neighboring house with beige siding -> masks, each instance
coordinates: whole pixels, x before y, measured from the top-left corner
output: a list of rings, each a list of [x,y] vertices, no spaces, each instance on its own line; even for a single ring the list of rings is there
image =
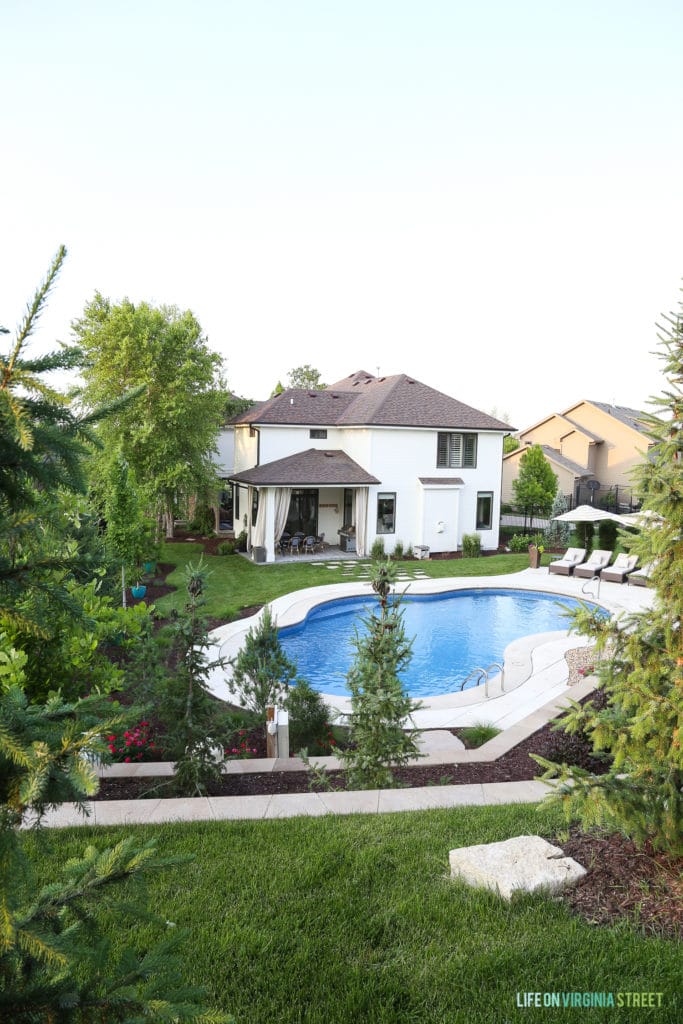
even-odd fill
[[[632,494],[632,468],[643,460],[648,447],[648,441],[640,421],[641,413],[637,410],[602,402],[583,400],[559,413],[554,413],[517,434],[520,441],[520,448],[504,457],[502,495],[503,503],[514,503],[513,480],[518,476],[520,459],[529,445],[540,444],[558,479],[558,489],[568,497],[572,505],[595,502],[606,505],[633,507],[635,503]]]

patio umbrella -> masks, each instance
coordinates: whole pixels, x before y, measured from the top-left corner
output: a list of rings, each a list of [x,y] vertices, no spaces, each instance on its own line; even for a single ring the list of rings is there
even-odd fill
[[[622,524],[622,517],[614,513],[589,505],[581,505],[569,511],[554,517],[554,520],[565,522],[586,523],[593,523],[606,520],[611,520]]]

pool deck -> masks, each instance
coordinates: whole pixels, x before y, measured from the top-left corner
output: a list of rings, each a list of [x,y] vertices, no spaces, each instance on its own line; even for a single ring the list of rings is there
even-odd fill
[[[582,638],[553,633],[517,641],[506,650],[506,685],[514,690],[501,694],[492,681],[488,700],[481,691],[469,705],[453,704],[453,697],[464,698],[466,693],[434,698],[415,716],[418,727],[434,730],[423,734],[423,764],[444,766],[444,775],[456,774],[458,764],[495,761],[566,708],[568,698],[579,700],[594,690],[594,677],[569,687],[565,651],[579,646]],[[510,803],[539,803],[552,787],[540,781],[432,786],[384,790],[281,794],[238,797],[156,799],[90,802],[85,805],[86,817],[75,804],[62,804],[48,811],[43,820],[45,827],[130,825],[169,822],[271,819],[304,816],[387,813]],[[441,593],[456,590],[488,587],[533,590],[596,601],[615,615],[652,607],[655,593],[645,588],[602,582],[598,599],[593,583],[550,575],[545,568],[503,576],[416,580],[410,584],[410,593]],[[322,600],[368,594],[370,583],[351,582],[299,591],[274,601],[271,606],[280,626],[300,621],[309,609]],[[491,721],[504,731],[475,750],[467,750],[445,728],[451,724],[463,725],[474,721]],[[263,759],[228,761],[224,770],[230,774],[303,770],[304,764],[295,757],[287,759]],[[215,652],[234,656],[256,617],[213,630]],[[172,775],[173,764],[115,764],[99,769],[102,778]],[[222,673],[214,673],[212,688],[217,696],[234,700]],[[313,762],[332,768],[340,766],[336,757],[313,758]],[[26,828],[34,822],[27,815]]]
[[[504,730],[551,701],[569,693],[566,651],[587,645],[588,639],[563,631],[525,637],[510,644],[504,654],[504,680],[498,675],[490,677],[487,694],[483,685],[465,691],[421,699],[422,708],[411,717],[415,727],[425,729],[448,728],[485,722]],[[406,588],[409,595],[436,594],[475,589],[512,589],[543,592],[598,603],[615,616],[653,606],[654,592],[646,588],[601,582],[598,595],[595,582],[551,574],[546,567],[507,575],[410,580],[396,585],[399,592]],[[277,599],[269,605],[279,627],[285,627],[302,621],[310,610],[322,602],[371,594],[371,584],[367,579],[302,589]],[[214,645],[210,655],[230,659],[236,656],[248,631],[258,619],[258,615],[219,627],[210,634]],[[214,670],[209,680],[211,691],[221,699],[239,703],[239,699],[228,689],[228,670]],[[335,695],[323,694],[327,704],[342,716],[351,709],[350,699]]]

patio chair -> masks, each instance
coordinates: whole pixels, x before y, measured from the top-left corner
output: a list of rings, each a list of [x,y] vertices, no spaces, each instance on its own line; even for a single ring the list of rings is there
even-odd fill
[[[599,576],[602,569],[607,567],[612,556],[613,551],[596,549],[592,552],[587,561],[576,567],[574,571],[574,577],[591,579],[596,576]]]
[[[645,587],[649,585],[651,574],[654,568],[654,563],[647,563],[629,574],[627,581],[629,585],[640,586]]]
[[[600,573],[601,580],[610,582],[623,583],[627,577],[635,568],[637,564],[637,556],[624,553],[619,553],[612,565],[602,569]]]
[[[314,551],[324,552],[325,548],[325,533],[324,532],[315,537]]]
[[[301,538],[296,535],[290,538],[289,545],[289,552],[292,554],[301,554]]]
[[[304,538],[302,546],[302,550],[304,554],[313,554],[315,549],[315,537],[309,535]]]
[[[577,565],[585,560],[586,552],[585,548],[569,548],[560,559],[550,563],[548,572],[563,575],[571,575]]]

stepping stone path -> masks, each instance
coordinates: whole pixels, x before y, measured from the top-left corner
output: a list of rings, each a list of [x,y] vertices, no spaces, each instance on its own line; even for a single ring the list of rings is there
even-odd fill
[[[533,892],[542,891],[557,893],[577,883],[586,873],[586,869],[572,858],[565,856],[562,850],[538,836],[519,836],[502,842],[466,847],[449,851],[449,859],[452,878],[460,879],[472,886],[488,888],[509,900],[515,892]]]

